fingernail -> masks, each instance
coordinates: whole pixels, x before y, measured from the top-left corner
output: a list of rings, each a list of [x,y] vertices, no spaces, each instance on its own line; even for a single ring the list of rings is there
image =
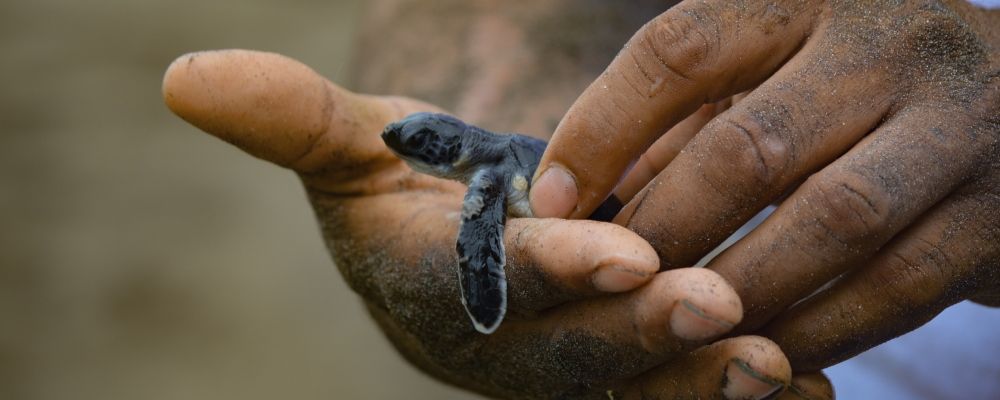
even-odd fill
[[[548,168],[534,183],[529,195],[529,200],[532,210],[536,217],[543,217],[565,218],[575,209],[578,199],[578,195],[576,182],[572,175],[561,167],[554,165]]]
[[[697,341],[708,339],[729,331],[734,327],[733,323],[716,318],[707,314],[701,309],[685,299],[680,301],[674,306],[670,316],[670,327],[673,334],[683,339]]]
[[[780,395],[784,386],[780,381],[766,376],[751,368],[748,363],[738,358],[734,358],[727,364],[723,386],[723,393],[726,398],[735,400],[740,399],[747,399],[768,400],[776,398]]]
[[[591,277],[593,286],[598,290],[604,292],[615,293],[627,291],[636,288],[645,281],[648,275],[635,271],[632,271],[618,265],[605,265],[597,268]]]

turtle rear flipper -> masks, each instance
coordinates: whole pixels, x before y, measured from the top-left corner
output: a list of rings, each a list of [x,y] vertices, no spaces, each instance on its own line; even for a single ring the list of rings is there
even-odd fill
[[[506,280],[504,271],[505,261],[505,252],[503,242],[504,225],[506,216],[506,191],[502,176],[494,171],[482,170],[475,174],[470,181],[463,205],[460,228],[456,247],[459,261],[459,279],[463,303],[477,330],[485,334],[492,333],[498,327],[506,312],[507,300]]]

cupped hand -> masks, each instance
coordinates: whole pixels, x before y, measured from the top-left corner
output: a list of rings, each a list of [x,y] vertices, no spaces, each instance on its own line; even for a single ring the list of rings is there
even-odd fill
[[[740,331],[754,331],[781,314],[765,331],[785,350],[797,371],[823,368],[919,326],[950,305],[967,298],[1000,304],[1000,97],[1000,12],[975,9],[963,1],[902,2],[712,0],[686,1],[649,22],[636,33],[603,74],[580,97],[560,123],[539,168],[531,195],[531,205],[538,216],[581,218],[613,192],[630,201],[617,220],[651,242],[666,269],[692,265],[759,211],[778,200],[782,203],[762,225],[707,265],[733,284],[747,310]],[[744,98],[716,116],[712,109],[697,109],[749,90]],[[829,284],[833,285],[807,301],[785,311]]]
[[[408,360],[439,379],[489,395],[522,398],[636,396],[659,398],[728,396],[732,398],[754,397],[781,389],[791,380],[787,360],[771,341],[758,337],[739,337],[699,348],[740,321],[742,310],[737,294],[715,273],[704,269],[682,269],[656,274],[659,266],[655,251],[641,238],[620,226],[590,221],[550,219],[509,219],[505,235],[509,289],[509,319],[489,337],[475,332],[460,304],[454,250],[464,186],[413,172],[384,146],[378,134],[387,123],[417,111],[437,111],[433,106],[409,99],[353,94],[328,82],[304,65],[276,54],[234,50],[189,54],[178,59],[167,70],[162,91],[168,107],[185,120],[255,156],[297,172],[306,187],[334,261],[351,288],[360,295],[379,326]],[[816,392],[821,394],[829,387],[821,377]]]

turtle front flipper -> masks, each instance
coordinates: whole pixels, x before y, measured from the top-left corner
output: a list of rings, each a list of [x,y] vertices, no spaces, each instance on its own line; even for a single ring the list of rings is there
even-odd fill
[[[456,246],[459,264],[459,279],[463,303],[477,331],[488,335],[497,329],[505,314],[507,303],[507,288],[504,268],[506,259],[503,241],[503,236],[506,213],[506,194],[504,177],[495,171],[481,170],[476,172],[470,181],[463,205],[459,232]]]

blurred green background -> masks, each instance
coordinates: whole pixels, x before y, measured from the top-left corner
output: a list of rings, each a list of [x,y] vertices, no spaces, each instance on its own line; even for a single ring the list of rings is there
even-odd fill
[[[295,175],[266,164],[200,132],[169,113],[160,97],[161,77],[169,62],[182,53],[204,49],[247,48],[279,52],[301,60],[334,81],[343,81],[362,1],[266,0],[240,1],[98,1],[41,0],[0,2],[0,224],[0,399],[209,399],[472,398],[467,394],[439,384],[404,363],[378,331],[330,262],[304,194]]]

